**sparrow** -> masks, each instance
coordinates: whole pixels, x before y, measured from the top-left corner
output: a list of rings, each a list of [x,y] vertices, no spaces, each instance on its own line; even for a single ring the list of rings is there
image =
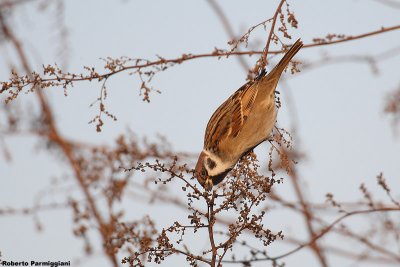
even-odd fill
[[[205,132],[203,149],[199,156],[195,169],[195,175],[198,181],[207,191],[211,190],[213,186],[219,184],[242,157],[259,145],[261,143],[269,139],[276,121],[277,113],[277,109],[275,103],[275,90],[282,73],[288,65],[290,61],[303,46],[302,40],[298,39],[290,48],[276,66],[267,74],[264,68],[254,80],[248,82],[242,86],[225,101],[218,108],[211,117],[207,125]]]

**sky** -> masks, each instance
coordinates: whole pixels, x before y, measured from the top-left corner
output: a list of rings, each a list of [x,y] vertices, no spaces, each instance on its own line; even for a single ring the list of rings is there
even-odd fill
[[[307,186],[308,198],[315,203],[324,202],[326,193],[333,192],[336,198],[346,202],[360,199],[359,186],[363,182],[378,196],[384,196],[376,185],[376,176],[382,171],[391,188],[400,188],[400,140],[393,130],[390,119],[383,111],[387,94],[399,86],[398,70],[400,55],[377,62],[378,74],[374,73],[369,64],[350,60],[307,69],[296,75],[284,74],[284,85],[277,86],[282,95],[283,105],[278,116],[278,125],[289,130],[296,123],[295,147],[307,155],[299,162],[298,168]],[[42,64],[66,63],[65,68],[73,72],[80,72],[84,66],[95,66],[101,69],[104,64],[100,58],[127,56],[134,58],[156,59],[157,55],[167,58],[175,58],[184,53],[205,53],[213,51],[215,47],[228,49],[229,37],[207,1],[152,0],[142,1],[64,0],[65,10],[63,19],[69,35],[62,34],[54,6],[41,10],[35,2],[18,7],[12,17],[13,30],[23,42],[33,69],[40,70]],[[67,98],[60,87],[46,89],[61,132],[72,139],[98,144],[104,143],[111,144],[116,137],[130,128],[138,135],[155,140],[158,134],[163,134],[177,151],[200,153],[205,127],[214,110],[234,91],[244,83],[247,74],[234,56],[218,60],[213,58],[188,61],[157,74],[152,83],[153,87],[160,90],[162,94],[152,93],[150,103],[143,102],[139,94],[140,80],[135,76],[124,73],[109,78],[106,104],[110,112],[117,116],[118,121],[106,120],[102,133],[97,133],[94,126],[87,124],[99,110],[88,106],[98,97],[101,84],[82,82],[69,89]],[[299,29],[290,31],[294,40],[301,38],[304,43],[311,43],[313,38],[325,36],[330,33],[356,35],[399,24],[399,9],[391,8],[373,0],[321,0],[288,1],[299,22]],[[71,235],[72,223],[69,210],[41,212],[40,218],[44,225],[44,230],[38,233],[30,216],[0,216],[0,249],[5,257],[17,260],[37,258],[44,259],[72,260],[81,255],[83,244]],[[29,207],[40,192],[44,192],[53,178],[63,176],[65,166],[41,149],[36,139],[28,136],[16,136],[3,138],[13,155],[10,163],[0,156],[0,207]],[[326,56],[348,58],[353,55],[375,55],[399,46],[400,31],[393,32],[335,45],[302,49],[296,58],[306,64],[315,62]],[[278,1],[219,1],[237,36],[244,34],[248,28],[272,16]],[[12,47],[2,42],[0,46],[0,79],[7,80],[9,76],[9,64],[17,61]],[[166,212],[163,207],[152,207],[161,226],[182,215],[182,211]],[[282,227],[288,234],[296,232],[296,226],[287,215],[269,221],[271,227]],[[261,49],[268,34],[260,29],[250,36],[250,47]],[[29,105],[37,110],[33,94],[21,95],[13,105]],[[127,203],[132,209],[132,216],[141,217],[149,211],[139,203]],[[82,266],[98,266],[108,262],[104,257],[93,257],[84,262]],[[293,194],[290,182],[278,187],[282,194]],[[302,265],[317,263],[305,250]],[[260,155],[266,155],[270,145],[263,144],[255,151]],[[60,200],[60,195],[43,194],[44,201]],[[299,260],[298,256],[286,259],[287,266],[296,266]],[[254,56],[245,59],[251,67],[258,58]],[[60,44],[60,34],[67,38],[67,47]],[[332,265],[342,263],[336,259],[329,259]],[[290,106],[287,101],[288,95],[293,102]],[[276,63],[280,55],[271,60]]]

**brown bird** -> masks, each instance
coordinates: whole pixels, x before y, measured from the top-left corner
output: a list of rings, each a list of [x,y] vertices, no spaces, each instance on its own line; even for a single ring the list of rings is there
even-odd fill
[[[213,114],[208,123],[205,133],[203,150],[200,154],[196,165],[195,172],[198,181],[207,191],[211,190],[213,186],[219,184],[240,159],[242,157],[261,143],[269,138],[275,124],[277,113],[275,102],[275,90],[281,75],[291,60],[301,48],[303,44],[299,38],[291,47],[276,66],[267,75],[264,69],[254,81],[249,81],[241,87],[223,103],[219,107]]]

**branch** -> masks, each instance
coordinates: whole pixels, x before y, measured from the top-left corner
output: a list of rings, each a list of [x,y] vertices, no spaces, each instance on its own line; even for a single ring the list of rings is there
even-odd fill
[[[0,4],[0,9],[9,8],[11,8],[18,5],[28,3],[35,1],[37,0],[9,0],[7,1],[2,1]]]
[[[399,212],[400,208],[398,207],[393,207],[388,208],[381,208],[365,210],[361,210],[357,211],[349,212],[335,220],[329,225],[322,230],[321,230],[319,234],[313,237],[313,239],[309,242],[305,243],[294,249],[288,252],[278,256],[274,257],[272,257],[272,259],[277,260],[288,256],[295,253],[303,248],[311,245],[321,238],[326,234],[334,227],[339,223],[345,219],[353,216],[363,214],[367,214],[381,212],[390,212],[395,211]]]
[[[164,70],[173,65],[200,58],[218,58],[227,57],[232,55],[241,56],[261,55],[265,53],[265,51],[247,51],[243,52],[237,51],[226,51],[215,49],[212,53],[194,54],[184,54],[177,58],[171,59],[160,58],[159,60],[153,61],[140,59],[136,59],[136,64],[128,66],[122,65],[103,74],[93,72],[87,75],[80,74],[62,73],[62,71],[58,69],[51,72],[47,72],[48,76],[42,76],[36,73],[31,73],[29,77],[21,77],[15,80],[12,77],[9,82],[0,82],[1,86],[0,93],[3,93],[13,88],[17,88],[18,92],[10,92],[14,97],[10,97],[12,99],[26,86],[40,84],[45,86],[43,87],[61,86],[65,87],[71,85],[72,82],[85,81],[90,81],[94,80],[101,81],[116,74],[130,70],[139,70],[151,67],[159,67]],[[337,40],[315,39],[319,41],[316,43],[305,44],[302,49],[307,48],[330,45],[364,38],[400,29],[400,25],[389,27],[383,27],[378,30],[354,36],[347,36]],[[287,51],[282,50],[275,50],[271,51],[268,51],[267,54],[279,54]],[[45,72],[51,66],[44,68]]]
[[[259,73],[261,69],[265,68],[265,67],[267,63],[267,57],[269,50],[270,43],[274,33],[274,29],[275,27],[276,21],[281,10],[283,3],[287,0],[281,0],[278,6],[272,19],[272,23],[270,32],[268,37],[267,42],[262,54],[260,61],[258,61],[253,71],[253,73]]]
[[[309,242],[305,243],[290,251],[281,255],[273,257],[268,257],[249,260],[223,260],[222,262],[226,263],[237,264],[242,264],[252,262],[271,261],[275,261],[286,257],[295,253],[308,246],[310,246],[319,239],[323,237],[325,234],[329,233],[332,228],[345,219],[349,217],[361,214],[366,214],[378,212],[385,212],[400,211],[400,208],[396,207],[392,208],[380,208],[376,209],[362,210],[350,212],[340,217],[333,222],[324,229]]]
[[[48,139],[54,142],[62,150],[73,170],[78,183],[80,186],[87,201],[93,216],[97,223],[104,243],[107,243],[107,235],[104,230],[106,225],[101,216],[94,199],[90,193],[86,182],[82,174],[78,160],[75,159],[71,144],[60,135],[56,126],[53,116],[52,111],[42,90],[35,90],[37,96],[42,109],[43,121],[44,125],[47,129]],[[1,10],[0,11],[0,25],[5,37],[11,41],[17,52],[19,58],[27,75],[31,77],[31,70],[26,56],[23,50],[20,42],[10,29],[6,23]],[[114,266],[117,267],[118,263],[114,253],[104,248],[105,252]],[[33,86],[37,86],[36,82]]]
[[[224,27],[224,28],[228,35],[231,40],[235,39],[235,35],[232,27],[229,21],[225,15],[222,9],[215,0],[208,0],[208,2],[212,8],[215,12],[217,16],[221,21]],[[245,70],[246,72],[249,68],[249,66],[243,58],[244,57],[238,57],[239,62],[240,64]]]
[[[380,3],[380,4],[388,6],[388,7],[400,9],[400,3],[398,1],[390,0],[373,0],[376,2]]]

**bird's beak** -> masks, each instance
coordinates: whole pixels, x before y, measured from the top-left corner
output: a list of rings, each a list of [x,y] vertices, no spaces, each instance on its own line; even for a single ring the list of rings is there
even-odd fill
[[[205,187],[206,191],[211,191],[212,187],[213,187],[213,183],[212,179],[208,178],[207,178],[204,184],[204,189]]]

